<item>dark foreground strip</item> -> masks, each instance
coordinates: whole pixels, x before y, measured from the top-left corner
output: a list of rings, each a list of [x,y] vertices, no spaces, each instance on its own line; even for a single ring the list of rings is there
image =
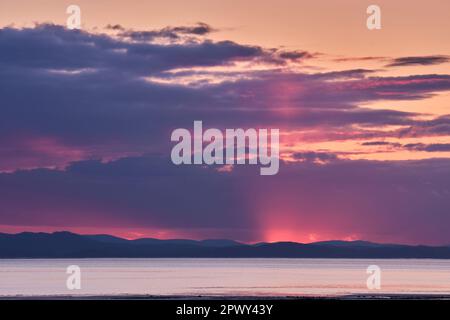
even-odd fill
[[[397,317],[405,318],[413,315],[427,317],[437,313],[446,314],[450,308],[450,300],[408,299],[399,300],[390,298],[388,299],[350,299],[344,300],[340,299],[252,299],[246,300],[194,299],[188,300],[180,299],[162,300],[164,299],[150,300],[117,299],[103,300],[90,299],[86,300],[4,300],[0,301],[0,309],[3,315],[13,314],[15,319],[31,315],[35,318],[76,319],[106,319],[110,317],[128,319],[179,319],[305,319],[320,318],[325,316],[334,318],[339,317],[361,319],[379,317],[379,319],[385,319],[393,317],[392,313],[394,309]]]

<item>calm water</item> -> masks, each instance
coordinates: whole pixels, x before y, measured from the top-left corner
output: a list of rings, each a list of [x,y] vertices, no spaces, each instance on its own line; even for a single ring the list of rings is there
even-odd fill
[[[291,295],[314,296],[342,295],[364,293],[408,293],[431,294],[450,294],[450,260],[365,260],[343,259],[78,259],[57,259],[24,260],[0,260],[0,296],[11,295],[106,295],[140,294],[161,295],[245,295],[258,296],[262,295],[281,296]],[[66,268],[70,265],[78,265],[82,269],[81,290],[67,290],[66,285]],[[368,265],[378,265],[381,269],[381,290],[368,291],[366,284]]]

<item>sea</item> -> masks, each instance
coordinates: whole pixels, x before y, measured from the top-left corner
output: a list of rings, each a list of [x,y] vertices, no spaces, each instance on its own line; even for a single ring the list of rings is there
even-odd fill
[[[172,297],[177,296],[240,297],[337,297],[372,294],[381,295],[413,294],[424,295],[450,295],[450,260],[420,259],[280,259],[276,258],[246,259],[211,259],[207,258],[193,259],[180,258],[164,259],[0,259],[0,296],[15,297],[94,296],[115,296],[119,297],[150,296]]]

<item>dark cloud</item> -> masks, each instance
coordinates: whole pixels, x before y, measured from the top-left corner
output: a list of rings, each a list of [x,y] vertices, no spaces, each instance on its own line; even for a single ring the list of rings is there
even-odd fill
[[[389,149],[394,149],[401,148],[402,146],[402,144],[397,142],[377,141],[369,141],[361,143],[362,146],[380,146],[389,147]]]
[[[450,152],[450,144],[446,143],[434,143],[430,144],[420,143],[414,143],[402,144],[397,142],[375,141],[368,141],[370,142],[365,142],[360,145],[367,146],[386,146],[394,148],[399,150],[403,149],[411,151],[415,151],[436,152]]]
[[[53,25],[38,25],[34,28],[18,29],[6,28],[0,29],[0,47],[2,54],[0,65],[12,71],[19,71],[25,68],[49,70],[71,70],[90,69],[97,72],[119,72],[126,77],[148,75],[175,68],[201,66],[210,66],[226,64],[234,60],[258,58],[267,54],[260,47],[240,45],[230,41],[213,42],[208,40],[195,43],[177,44],[132,43],[100,34],[93,34],[77,30],[68,30],[61,26]]]
[[[376,56],[366,56],[364,57],[341,57],[333,59],[333,61],[338,62],[352,62],[371,61],[384,61],[388,58],[384,57]]]
[[[391,67],[405,66],[418,65],[423,65],[423,66],[440,64],[449,62],[450,60],[450,56],[439,55],[436,55],[432,56],[419,56],[403,57],[395,58],[386,66]]]
[[[204,35],[210,33],[215,30],[211,27],[211,26],[205,23],[200,22],[195,26],[189,27],[183,26],[185,27],[169,27],[169,29],[175,31],[173,32],[188,34]]]
[[[402,144],[397,142],[377,141],[367,141],[369,142],[364,142],[360,145],[367,146],[386,146],[394,148],[399,150],[403,149],[411,151],[439,152],[450,152],[450,144],[446,143],[434,143],[430,144],[420,143],[414,143]]]
[[[119,30],[121,31],[126,30],[122,25],[118,24],[109,24],[104,28],[111,30]]]
[[[398,137],[402,138],[407,137],[413,137],[436,136],[443,136],[450,135],[450,115],[443,115],[431,120],[420,121],[416,121],[414,125],[403,128],[398,130],[397,133]]]
[[[13,174],[0,174],[0,200],[3,204],[0,214],[0,224],[20,225],[25,223],[29,225],[37,224],[53,226],[79,226],[104,227],[181,228],[187,230],[202,230],[207,233],[208,229],[231,230],[237,235],[250,238],[255,236],[251,227],[254,223],[250,208],[242,199],[244,185],[236,179],[216,171],[213,167],[187,166],[177,167],[171,163],[170,158],[155,156],[145,156],[122,159],[107,163],[94,160],[75,162],[64,171],[41,169],[17,172]],[[22,196],[31,200],[28,204],[18,201]],[[18,184],[23,184],[22,192],[17,188]]]
[[[448,243],[450,234],[448,209],[450,205],[450,160],[443,160],[383,162],[369,161],[329,161],[318,166],[311,161],[292,163],[282,163],[278,176],[259,177],[257,167],[240,165],[230,172],[219,172],[213,167],[191,166],[175,166],[165,157],[145,156],[127,158],[107,163],[92,160],[74,163],[64,171],[40,169],[0,175],[0,198],[1,206],[0,225],[45,225],[59,228],[88,226],[99,228],[146,228],[167,230],[181,228],[199,238],[210,237],[212,229],[215,235],[247,241],[259,240],[271,230],[279,228],[293,230],[300,235],[317,234],[341,237],[356,234],[366,239],[414,243]],[[330,159],[334,156],[304,153],[306,157]]]
[[[445,131],[449,124],[437,118],[432,124],[417,120],[418,113],[362,108],[359,104],[381,100],[403,100],[424,99],[438,92],[450,90],[450,75],[415,75],[404,77],[371,77],[372,70],[356,69],[315,73],[288,72],[277,68],[263,71],[245,70],[229,72],[196,71],[194,67],[228,66],[238,61],[252,62],[279,59],[280,51],[242,45],[229,41],[214,42],[206,39],[197,41],[165,44],[151,43],[136,43],[112,36],[70,30],[54,25],[38,25],[33,28],[16,29],[4,28],[0,30],[0,93],[2,100],[0,123],[0,170],[14,170],[14,162],[17,168],[48,167],[64,167],[69,161],[94,158],[111,159],[148,152],[167,153],[170,148],[168,138],[172,129],[180,127],[190,128],[194,120],[202,119],[206,126],[221,128],[250,127],[276,127],[296,130],[323,127],[328,132],[339,132],[335,137],[355,137],[355,126],[367,128],[357,136],[374,139],[386,133],[370,131],[370,127],[380,128],[391,125],[405,126],[404,132],[398,131],[397,135],[411,135],[420,131]],[[206,76],[218,77],[232,76],[234,80],[187,85],[177,81],[182,77]],[[289,57],[308,57],[307,51],[299,51]],[[180,33],[189,31],[183,27],[171,27]],[[112,25],[110,29],[123,30],[121,26]],[[163,84],[154,79],[165,80]]]
[[[309,52],[305,51],[282,51],[284,52],[280,52],[279,55],[281,58],[290,60],[295,61],[305,59],[313,58],[315,55]]]
[[[120,30],[119,36],[122,37],[131,39],[135,41],[152,41],[158,38],[166,38],[170,40],[180,39],[180,37],[188,35],[189,36],[203,36],[215,31],[211,26],[205,23],[200,22],[193,26],[188,26],[166,27],[160,30],[138,31],[126,29],[119,25],[108,25],[107,28],[115,31]]]
[[[332,161],[338,160],[338,155],[334,153],[326,152],[319,152],[310,151],[306,152],[297,152],[292,155],[294,159],[302,161],[306,161],[318,163],[324,163]]]
[[[450,144],[448,143],[437,143],[431,144],[416,143],[412,144],[408,144],[404,145],[404,148],[411,150],[419,151],[434,152],[450,152]]]
[[[390,142],[382,141],[369,141],[367,142],[363,142],[362,145],[365,146],[382,146],[391,145],[391,143]]]

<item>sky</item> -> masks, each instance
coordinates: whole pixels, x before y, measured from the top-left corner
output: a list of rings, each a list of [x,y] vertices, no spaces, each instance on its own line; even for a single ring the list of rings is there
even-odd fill
[[[375,1],[381,8],[381,30],[367,30],[367,6],[374,3],[361,0],[327,1],[200,1],[42,1],[2,0],[0,10],[0,232],[49,231],[67,230],[80,233],[106,233],[129,238],[227,238],[245,242],[274,241],[368,240],[377,242],[439,245],[450,244],[450,27],[449,1]],[[170,160],[170,133],[177,128],[192,128],[194,120],[202,120],[204,128],[280,128],[280,172],[275,176],[260,176],[256,166],[176,166]],[[67,6],[74,3],[81,8],[81,30],[66,29]]]

